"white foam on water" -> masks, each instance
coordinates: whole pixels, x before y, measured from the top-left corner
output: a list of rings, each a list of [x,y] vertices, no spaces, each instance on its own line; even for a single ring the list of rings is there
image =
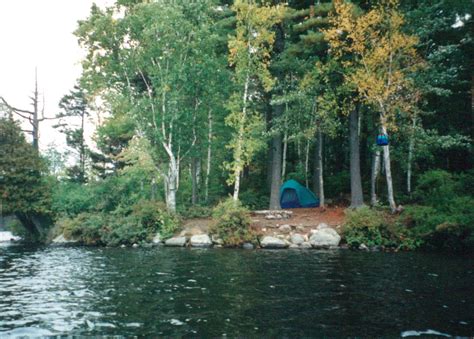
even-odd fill
[[[177,319],[171,319],[170,322],[171,324],[176,326],[180,326],[184,325],[184,322],[181,321]]]
[[[451,335],[444,333],[439,332],[435,330],[429,329],[425,331],[419,331],[413,330],[405,331],[400,334],[401,337],[419,336],[426,335],[434,335],[447,337],[451,337]]]
[[[0,234],[0,242],[4,242],[15,241],[21,240],[21,237],[15,236],[9,231],[1,231]]]

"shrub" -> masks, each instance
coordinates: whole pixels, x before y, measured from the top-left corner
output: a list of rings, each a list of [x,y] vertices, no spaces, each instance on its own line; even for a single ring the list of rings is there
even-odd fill
[[[150,239],[159,231],[163,239],[172,236],[179,226],[179,220],[177,216],[168,212],[164,204],[159,202],[148,200],[143,200],[132,207],[132,216],[145,228]]]
[[[211,216],[212,214],[212,208],[208,207],[209,206],[193,205],[195,206],[191,206],[188,208],[181,208],[178,212],[181,217],[186,219],[201,218],[207,218]]]
[[[235,201],[230,198],[218,204],[213,211],[214,224],[211,226],[210,233],[216,235],[223,240],[224,245],[232,247],[241,245],[245,242],[254,242],[256,238],[254,233],[250,228],[251,219],[249,210],[247,208],[243,207],[240,201]]]
[[[346,221],[344,227],[344,234],[346,241],[350,247],[357,247],[362,244],[369,246],[394,245],[392,237],[387,228],[383,212],[365,207],[354,210],[346,210]]]
[[[437,206],[444,206],[450,204],[450,202],[455,196],[455,182],[451,173],[441,170],[432,170],[434,171],[429,171],[421,175],[418,179],[414,195],[415,199],[422,205]]]
[[[82,213],[73,218],[64,218],[58,221],[59,228],[63,231],[65,237],[69,239],[75,239],[86,245],[99,245],[103,244],[101,238],[101,229],[106,223],[106,218],[104,214],[86,213]]]
[[[155,234],[159,231],[163,238],[171,236],[177,229],[179,225],[179,221],[176,216],[167,212],[164,208],[162,204],[151,201],[142,201],[132,206],[124,208],[119,208],[112,213],[108,214],[102,213],[82,213],[73,218],[68,217],[58,220],[56,229],[65,234],[65,238],[75,239],[86,245],[101,245],[116,246],[124,244],[129,245],[147,241],[151,241]]]
[[[241,201],[242,205],[250,209],[255,210],[268,208],[269,204],[269,196],[268,194],[264,195],[259,194],[258,192],[253,189],[249,189],[242,192],[239,199]]]

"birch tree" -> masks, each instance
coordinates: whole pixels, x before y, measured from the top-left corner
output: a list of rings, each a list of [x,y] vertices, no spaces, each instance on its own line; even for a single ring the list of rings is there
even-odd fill
[[[338,0],[334,1],[335,11],[331,18],[332,27],[325,31],[326,38],[329,42],[332,55],[342,60],[342,64],[346,67],[345,80],[356,88],[361,99],[378,111],[380,133],[386,134],[397,129],[396,120],[399,111],[411,112],[414,105],[412,101],[407,99],[407,95],[413,88],[413,81],[409,76],[421,66],[421,61],[417,54],[415,47],[418,41],[416,37],[403,33],[402,29],[404,22],[403,16],[397,9],[399,0],[383,0],[366,13],[357,17],[355,5]],[[392,211],[396,210],[393,187],[389,145],[383,147],[383,156],[387,185],[388,201]]]
[[[233,6],[237,19],[236,35],[229,39],[229,62],[234,68],[234,82],[237,89],[232,95],[228,105],[231,112],[226,119],[226,124],[233,129],[232,139],[228,147],[233,153],[233,160],[225,165],[230,172],[228,183],[234,185],[233,199],[238,200],[241,181],[241,176],[244,166],[249,164],[256,152],[264,146],[263,137],[264,123],[262,117],[252,104],[256,96],[256,86],[261,85],[266,92],[271,90],[274,84],[274,80],[271,75],[268,68],[270,60],[270,55],[275,38],[275,33],[270,29],[276,24],[280,22],[283,18],[285,7],[281,5],[272,6],[268,5],[258,5],[256,1],[250,0],[236,0]]]
[[[169,211],[176,211],[176,195],[178,190],[180,163],[187,157],[198,139],[194,131],[197,110],[189,105],[189,92],[186,88],[198,74],[190,71],[189,65],[198,64],[207,57],[202,46],[210,42],[209,12],[212,8],[210,1],[191,3],[183,1],[165,1],[160,2],[117,5],[103,11],[94,6],[89,18],[81,23],[76,33],[82,46],[88,50],[88,56],[84,63],[84,82],[88,81],[102,97],[109,101],[126,100],[130,108],[129,114],[136,122],[137,134],[145,136],[151,144],[151,153],[155,162],[156,169],[164,183],[166,204]]]

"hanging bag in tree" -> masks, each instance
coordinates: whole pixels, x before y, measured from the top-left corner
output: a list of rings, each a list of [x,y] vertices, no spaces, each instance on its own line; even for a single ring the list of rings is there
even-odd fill
[[[378,134],[376,140],[376,144],[379,146],[385,146],[389,144],[389,139],[387,134]]]

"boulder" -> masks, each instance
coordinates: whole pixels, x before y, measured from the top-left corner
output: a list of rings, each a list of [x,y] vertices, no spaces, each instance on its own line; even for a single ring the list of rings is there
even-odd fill
[[[165,243],[166,246],[177,247],[182,247],[186,245],[186,237],[182,236],[178,236],[180,237],[174,237],[166,240]]]
[[[301,243],[300,248],[304,249],[308,249],[312,248],[311,244],[310,243],[305,241],[306,242]]]
[[[64,235],[65,234],[62,234],[56,237],[52,240],[52,243],[56,245],[71,244],[77,243],[79,241],[72,239],[66,239]]]
[[[319,230],[329,228],[329,226],[325,223],[321,223],[317,226],[317,230]]]
[[[213,243],[212,242],[211,238],[206,234],[201,234],[197,235],[193,235],[190,240],[190,245],[193,247],[211,247]]]
[[[294,234],[292,234],[290,239],[292,244],[299,245],[306,241],[303,235],[296,233]]]
[[[223,240],[216,235],[215,234],[211,236],[211,239],[213,243],[218,245],[222,245],[224,244]]]
[[[157,233],[153,239],[152,242],[154,245],[158,245],[162,244],[163,240],[160,234],[161,233]]]
[[[243,249],[251,250],[254,249],[254,245],[251,243],[244,243],[242,246]]]
[[[277,229],[282,233],[285,234],[289,234],[291,231],[291,226],[286,224],[281,226]]]
[[[368,251],[369,251],[369,249],[366,245],[362,243],[361,245],[360,243],[359,250]]]
[[[274,237],[268,236],[264,236],[260,243],[263,248],[273,249],[280,248],[284,248],[288,247],[288,245],[284,240]]]
[[[328,248],[332,246],[338,246],[341,239],[341,237],[334,229],[330,228],[325,228],[314,231],[310,238],[310,242],[312,247],[319,248]]]
[[[289,249],[297,249],[300,247],[298,245],[294,244],[290,244],[289,247]]]

